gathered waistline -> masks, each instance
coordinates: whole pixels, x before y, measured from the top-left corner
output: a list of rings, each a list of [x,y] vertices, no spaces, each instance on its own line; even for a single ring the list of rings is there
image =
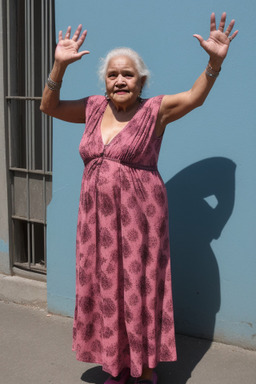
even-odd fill
[[[85,166],[92,161],[100,158],[112,161],[132,168],[144,170],[151,171],[158,171],[158,170],[157,166],[150,166],[133,163],[127,162],[117,159],[110,157],[104,155],[104,153],[102,153],[98,156],[96,156],[90,159],[88,162],[84,163],[85,165]]]

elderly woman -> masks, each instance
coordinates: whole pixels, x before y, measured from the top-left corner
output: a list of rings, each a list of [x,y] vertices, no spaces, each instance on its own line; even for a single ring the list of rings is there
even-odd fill
[[[80,24],[71,39],[69,26],[64,39],[61,31],[55,54],[55,62],[43,93],[41,109],[46,114],[69,122],[86,124],[79,149],[84,165],[79,208],[77,232],[76,305],[74,321],[73,347],[79,361],[100,363],[111,376],[106,383],[125,383],[130,375],[140,382],[157,382],[157,377],[153,370],[159,361],[176,361],[176,354],[171,284],[168,227],[167,199],[165,187],[157,169],[157,161],[165,127],[171,122],[180,118],[195,108],[202,105],[220,72],[222,63],[228,51],[231,40],[237,35],[238,31],[232,33],[234,19],[225,30],[226,16],[223,12],[218,29],[216,29],[215,14],[211,15],[210,37],[206,41],[199,35],[194,35],[209,55],[209,64],[189,91],[173,95],[158,96],[148,99],[141,99],[141,93],[150,73],[139,55],[128,47],[112,50],[101,64],[100,75],[105,80],[106,96],[92,96],[72,101],[59,100],[59,93],[64,73],[68,65],[82,58],[88,51],[77,52],[87,37]]]

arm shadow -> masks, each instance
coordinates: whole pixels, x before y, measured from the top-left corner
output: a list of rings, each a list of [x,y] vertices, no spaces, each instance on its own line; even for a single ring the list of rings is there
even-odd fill
[[[177,333],[204,339],[200,340],[178,336],[177,343],[178,361],[172,364],[168,363],[160,364],[158,371],[163,384],[171,381],[167,378],[175,376],[175,382],[182,384],[186,383],[194,368],[208,350],[213,340],[216,314],[219,310],[221,302],[220,289],[220,280],[218,264],[211,246],[211,240],[220,238],[222,231],[233,211],[235,196],[235,163],[229,159],[221,157],[212,157],[195,163],[182,170],[166,183],[169,207],[172,277],[175,323]]]

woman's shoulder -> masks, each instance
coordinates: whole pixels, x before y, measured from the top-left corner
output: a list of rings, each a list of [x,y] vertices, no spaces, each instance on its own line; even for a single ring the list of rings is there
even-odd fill
[[[161,103],[162,99],[163,99],[164,95],[159,95],[151,97],[147,98],[144,99],[143,97],[141,100],[144,101],[145,104],[152,104]]]
[[[88,110],[90,111],[96,109],[97,109],[101,106],[102,106],[105,101],[107,103],[105,96],[101,95],[93,95],[85,98],[85,107],[88,112]]]
[[[157,96],[151,97],[146,99],[142,99],[142,101],[145,107],[155,109],[155,108],[158,109],[160,107],[162,100],[164,96],[165,95],[159,95]]]
[[[92,95],[85,98],[87,104],[90,103],[90,104],[101,103],[106,99],[105,96],[101,95]]]
[[[104,109],[107,103],[107,101],[105,97],[101,95],[93,95],[85,98],[85,118],[86,124],[90,121],[96,118]]]

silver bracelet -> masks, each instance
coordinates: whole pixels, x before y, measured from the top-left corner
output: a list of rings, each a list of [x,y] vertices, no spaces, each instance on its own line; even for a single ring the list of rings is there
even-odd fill
[[[62,80],[61,82],[56,82],[51,79],[50,74],[49,75],[47,81],[47,85],[49,89],[53,91],[57,91],[60,90],[62,84]]]
[[[221,67],[219,71],[214,71],[212,67],[209,64],[208,62],[208,64],[205,71],[206,75],[215,79],[218,77],[221,70]]]

